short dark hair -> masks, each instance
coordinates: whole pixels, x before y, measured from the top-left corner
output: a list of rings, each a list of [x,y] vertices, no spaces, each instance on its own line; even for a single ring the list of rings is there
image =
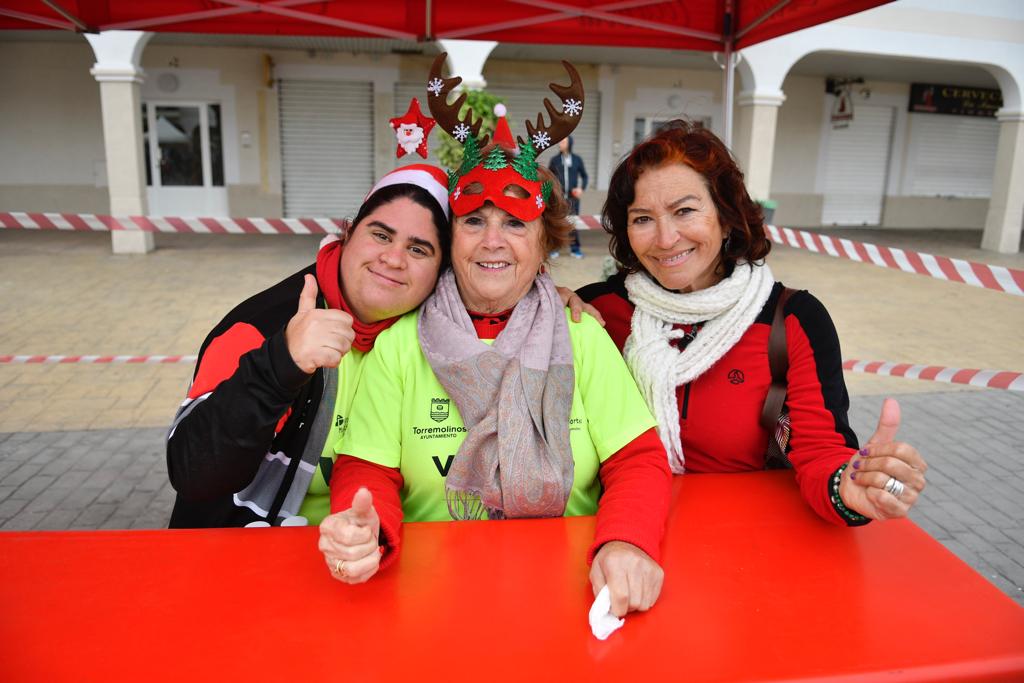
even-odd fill
[[[427,209],[431,212],[433,223],[437,233],[440,250],[441,261],[439,273],[443,271],[450,264],[451,250],[451,230],[449,220],[435,198],[426,190],[416,185],[404,183],[382,187],[365,200],[351,223],[350,231],[354,230],[367,216],[377,209],[398,199],[406,198]]]
[[[745,188],[742,171],[722,141],[698,123],[678,119],[670,122],[634,148],[613,172],[602,214],[602,226],[611,235],[609,251],[627,274],[645,270],[629,243],[627,214],[629,206],[634,202],[636,181],[645,170],[675,163],[685,164],[701,175],[717,210],[719,221],[729,240],[723,244],[720,267],[723,275],[730,273],[738,260],[757,262],[768,256],[771,246],[765,232],[763,210],[751,198]]]

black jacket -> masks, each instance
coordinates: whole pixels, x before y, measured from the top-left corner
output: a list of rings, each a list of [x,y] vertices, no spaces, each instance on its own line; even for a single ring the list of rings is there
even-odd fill
[[[310,376],[295,365],[287,348],[284,331],[295,311],[305,274],[316,274],[312,265],[236,306],[209,334],[202,345],[189,393],[176,415],[167,437],[167,462],[169,478],[177,493],[169,527],[207,527],[242,526],[255,521],[275,521],[311,433],[312,419],[320,407],[325,380],[322,368]],[[266,515],[235,502],[235,494],[250,485],[268,453],[280,454],[287,463],[284,479]]]

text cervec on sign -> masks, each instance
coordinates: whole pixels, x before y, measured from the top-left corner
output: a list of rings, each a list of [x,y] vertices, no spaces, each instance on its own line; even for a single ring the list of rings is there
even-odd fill
[[[994,117],[997,110],[1002,107],[1001,90],[995,89],[936,84],[912,83],[908,110],[912,112],[970,116]]]

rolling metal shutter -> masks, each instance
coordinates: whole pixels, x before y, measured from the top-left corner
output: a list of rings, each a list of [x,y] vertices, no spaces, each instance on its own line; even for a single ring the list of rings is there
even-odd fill
[[[508,121],[514,137],[526,137],[525,120],[535,121],[538,112],[544,112],[545,121],[548,117],[542,101],[546,97],[558,108],[561,101],[548,89],[527,89],[499,86],[489,87],[488,91],[502,98],[508,110]],[[584,112],[580,122],[572,135],[574,143],[573,151],[581,156],[588,174],[588,187],[593,187],[596,182],[598,155],[598,137],[600,118],[600,92],[587,92]],[[423,112],[430,115],[426,100],[426,90],[423,84],[400,83],[395,86],[395,104],[396,116],[404,114],[412,97],[418,98]],[[431,163],[438,163],[435,153],[439,128],[430,137]],[[558,149],[549,149],[540,155],[538,163],[547,166]],[[416,154],[409,163],[423,160]],[[399,160],[399,165],[406,161],[407,156]]]
[[[910,118],[910,140],[908,150],[908,165],[903,194],[917,196],[990,197],[999,135],[999,122],[991,118],[911,113]]]
[[[847,129],[830,129],[827,139],[827,158],[825,163],[824,198],[821,223],[825,225],[876,225],[880,223],[890,156],[894,111],[893,107],[857,105],[853,120]]]
[[[286,217],[353,217],[373,181],[373,88],[370,82],[282,80],[279,85],[283,179],[284,211]]]

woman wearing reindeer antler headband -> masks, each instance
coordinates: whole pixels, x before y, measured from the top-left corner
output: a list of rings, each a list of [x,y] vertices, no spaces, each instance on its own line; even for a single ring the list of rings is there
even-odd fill
[[[503,116],[491,141],[478,138],[479,125],[457,117],[462,98],[448,106],[446,96],[462,79],[439,77],[444,54],[435,63],[428,84],[430,110],[441,126],[465,145],[462,167],[448,175],[453,217],[452,264],[418,313],[406,315],[381,335],[366,365],[347,431],[340,443],[332,490],[332,510],[341,510],[323,522],[320,544],[333,575],[349,583],[363,582],[394,560],[400,547],[400,521],[525,518],[597,514],[596,538],[588,556],[594,593],[608,585],[614,614],[651,607],[659,595],[663,574],[657,562],[668,507],[670,474],[654,422],[611,339],[591,317],[569,326],[561,299],[542,267],[547,254],[565,241],[569,228],[566,203],[549,171],[536,165],[536,154],[571,132],[583,111],[583,87],[574,67],[564,64],[572,79],[570,86],[550,86],[563,102],[561,113],[545,100],[551,125],[526,123],[528,138],[514,142]]]

